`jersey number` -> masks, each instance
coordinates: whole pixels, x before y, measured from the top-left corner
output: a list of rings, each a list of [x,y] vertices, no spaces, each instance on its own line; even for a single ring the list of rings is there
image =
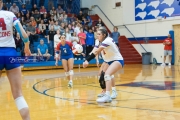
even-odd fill
[[[0,28],[1,26],[2,30],[6,30],[6,25],[4,21],[4,18],[0,18]]]
[[[63,49],[65,54],[66,52],[67,54],[66,48]]]

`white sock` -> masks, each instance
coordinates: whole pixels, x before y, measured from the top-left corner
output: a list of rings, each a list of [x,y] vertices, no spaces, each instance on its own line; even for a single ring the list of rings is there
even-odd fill
[[[106,91],[106,95],[110,96],[110,91]]]
[[[115,87],[111,87],[113,88],[111,89],[115,91],[117,89]]]
[[[71,80],[69,80],[69,82],[74,82]]]

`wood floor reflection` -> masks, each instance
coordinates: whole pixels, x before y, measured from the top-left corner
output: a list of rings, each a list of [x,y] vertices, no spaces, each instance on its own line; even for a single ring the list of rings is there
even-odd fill
[[[99,104],[96,102],[97,96],[101,91],[98,82],[97,78],[98,68],[75,69],[74,83],[74,87],[70,89],[67,86],[68,81],[65,78],[63,69],[36,71],[24,71],[22,76],[23,80],[23,93],[26,100],[30,108],[31,118],[33,120],[180,120],[180,72],[178,66],[166,67],[157,66],[149,65],[125,65],[124,69],[115,74],[116,84],[116,88],[118,92],[118,97],[110,103]],[[13,100],[8,80],[4,72],[0,81],[0,120],[21,120],[18,112]]]

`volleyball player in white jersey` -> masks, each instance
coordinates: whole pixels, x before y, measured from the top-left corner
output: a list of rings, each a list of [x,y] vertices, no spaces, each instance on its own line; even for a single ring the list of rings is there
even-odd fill
[[[104,78],[104,74],[107,69],[109,66],[109,64],[108,63],[104,61],[101,66],[98,74],[99,84],[100,82],[100,86],[102,89],[102,91],[99,95],[98,93],[98,97],[103,97],[104,96],[106,91],[104,83],[105,83]],[[110,76],[112,77],[111,83],[112,87],[112,91],[111,98],[114,99],[117,97],[117,92],[115,86],[115,82],[114,75]],[[92,52],[97,50],[100,45],[100,43],[98,39],[95,41],[95,46],[93,50],[92,51]],[[97,54],[96,59],[97,66],[99,66],[99,63],[98,56]],[[102,53],[102,58],[104,58],[103,54]]]
[[[1,77],[2,71],[5,67],[7,75],[7,76],[9,80],[11,87],[12,94],[15,101],[17,107],[23,120],[30,120],[29,109],[27,104],[22,94],[22,90],[21,86],[22,82],[21,75],[21,71],[20,64],[16,63],[12,64],[10,64],[9,57],[11,56],[16,57],[17,55],[15,48],[15,44],[13,36],[13,26],[15,27],[17,31],[20,35],[25,44],[25,46],[24,51],[27,56],[30,55],[31,55],[31,53],[29,49],[29,40],[27,35],[19,21],[14,14],[14,13],[7,11],[0,10],[0,75]],[[0,9],[2,9],[3,5],[3,0],[0,0]]]
[[[106,29],[99,29],[97,35],[98,40],[102,43],[101,44],[97,50],[93,52],[90,56],[86,58],[85,62],[83,62],[83,67],[87,67],[89,63],[90,60],[94,59],[96,55],[97,55],[102,51],[103,56],[104,54],[104,61],[106,61],[109,65],[109,66],[105,72],[104,79],[106,83],[106,92],[104,96],[97,99],[97,102],[111,102],[112,100],[110,96],[111,84],[112,77],[110,76],[114,74],[124,66],[124,62],[123,58],[118,49],[115,43],[112,38],[108,37],[108,33]]]

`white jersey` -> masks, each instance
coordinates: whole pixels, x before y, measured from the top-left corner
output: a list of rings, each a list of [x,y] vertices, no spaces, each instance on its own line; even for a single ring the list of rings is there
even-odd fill
[[[102,56],[105,62],[108,62],[116,60],[123,60],[122,54],[121,56],[119,49],[118,51],[118,49],[117,45],[115,43],[112,38],[108,37],[101,43],[100,47],[103,47],[104,48],[103,51],[101,51]]]
[[[20,22],[19,21],[14,14],[14,13],[7,11],[5,11],[1,10],[0,13],[0,47],[15,47],[15,42],[13,36],[13,26],[16,22]]]

